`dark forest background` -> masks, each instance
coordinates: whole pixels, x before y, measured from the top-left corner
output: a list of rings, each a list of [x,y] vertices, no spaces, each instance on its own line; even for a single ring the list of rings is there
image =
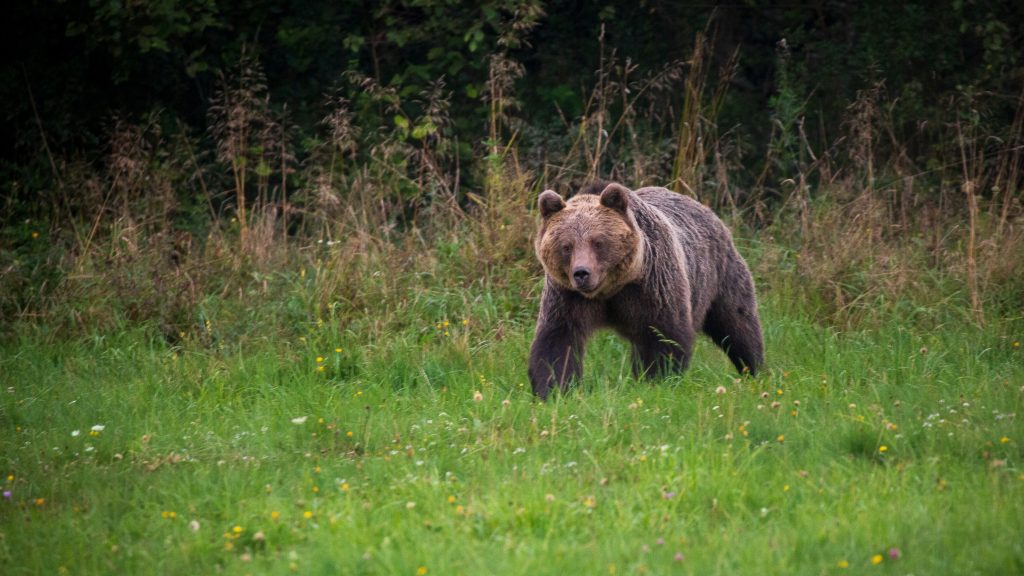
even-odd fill
[[[557,138],[583,113],[603,60],[615,59],[617,75],[626,67],[634,68],[634,80],[692,58],[696,35],[706,33],[706,67],[717,75],[737,58],[717,120],[721,130],[731,130],[746,152],[744,166],[756,170],[771,140],[774,125],[801,116],[809,141],[826,148],[841,132],[850,105],[862,90],[886,90],[894,140],[924,166],[942,143],[933,138],[956,105],[978,111],[987,127],[1009,129],[1024,78],[1024,5],[1018,2],[740,2],[723,4],[680,2],[466,2],[442,1],[327,2],[96,1],[18,2],[9,8],[1,86],[6,137],[3,143],[5,181],[19,180],[25,193],[34,197],[50,175],[41,135],[55,157],[92,156],[105,150],[113,118],[136,119],[156,111],[162,123],[180,122],[198,134],[208,129],[208,108],[222,78],[247,59],[260,64],[272,110],[284,113],[296,134],[296,156],[304,158],[318,133],[325,100],[339,93],[352,100],[357,125],[378,120],[363,91],[345,80],[353,74],[394,90],[403,100],[441,83],[450,103],[451,132],[460,136],[462,160],[469,161],[488,124],[487,88],[492,56],[501,53],[521,66],[514,85],[517,122]],[[669,87],[662,103],[667,118],[684,102],[677,87]],[[650,129],[671,132],[669,120]]]

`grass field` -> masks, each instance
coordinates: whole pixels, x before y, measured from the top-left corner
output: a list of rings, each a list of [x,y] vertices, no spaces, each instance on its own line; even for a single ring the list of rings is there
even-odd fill
[[[144,326],[71,338],[28,324],[0,347],[0,464],[4,493],[0,508],[0,572],[7,574],[537,574],[1024,574],[1024,353],[1019,322],[1000,321],[981,329],[954,319],[929,325],[898,318],[841,331],[804,313],[784,290],[764,285],[762,303],[769,367],[759,378],[737,379],[721,352],[702,340],[688,374],[649,383],[630,377],[626,344],[606,334],[588,349],[585,382],[576,391],[543,404],[534,401],[524,374],[536,303],[536,277],[515,288],[425,278],[418,292],[387,306],[386,316],[296,324],[290,332],[252,330],[229,333],[214,302],[207,302],[207,342],[189,337],[172,347]]]
[[[33,1],[13,10],[13,29],[31,30],[5,66],[8,138],[0,172],[0,576],[35,574],[587,575],[616,574],[772,575],[776,574],[1023,575],[1024,563],[1024,108],[1018,8],[908,7],[854,18],[843,1],[805,7],[741,1],[735,5],[487,2],[476,13],[450,2],[349,3],[319,8],[256,3],[219,11],[214,2],[154,3],[93,0],[70,11]],[[543,280],[533,249],[542,190],[570,193],[601,177],[635,187],[660,184],[701,201],[727,222],[756,279],[767,364],[757,377],[738,376],[722,352],[701,338],[687,373],[647,382],[632,377],[627,343],[603,333],[588,347],[583,378],[573,390],[538,403],[527,380],[527,361]],[[659,31],[674,16],[688,22],[668,43]]]

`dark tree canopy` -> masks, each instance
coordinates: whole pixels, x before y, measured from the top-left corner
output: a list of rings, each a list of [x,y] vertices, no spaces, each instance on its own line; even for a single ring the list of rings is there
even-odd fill
[[[54,155],[65,157],[98,153],[112,118],[137,118],[154,110],[201,133],[206,131],[207,111],[220,74],[247,56],[256,60],[265,74],[272,108],[289,110],[289,120],[304,136],[314,134],[323,115],[323,99],[340,88],[353,105],[357,123],[381,111],[347,77],[370,78],[410,102],[440,78],[450,95],[452,129],[468,147],[484,138],[488,111],[486,88],[494,54],[503,54],[522,67],[513,87],[518,122],[554,135],[583,110],[603,61],[649,73],[692,56],[696,34],[708,31],[711,74],[718,72],[735,53],[739,58],[718,117],[719,125],[740,134],[755,159],[772,138],[772,117],[809,116],[806,127],[812,142],[827,142],[839,132],[859,91],[880,87],[889,95],[892,128],[918,160],[926,160],[933,145],[922,137],[921,126],[941,121],[953,98],[987,98],[984,115],[993,126],[1009,126],[1024,77],[1024,3],[1012,1],[888,2],[878,0],[783,3],[745,1],[721,5],[651,0],[624,3],[581,0],[549,3],[530,0],[457,1],[389,0],[381,2],[269,0],[52,1],[14,2],[5,19],[6,57],[0,69],[0,94],[4,109],[3,169],[10,178],[25,180],[26,167],[40,162],[43,132]],[[668,110],[681,106],[682,98],[668,93],[660,103]]]

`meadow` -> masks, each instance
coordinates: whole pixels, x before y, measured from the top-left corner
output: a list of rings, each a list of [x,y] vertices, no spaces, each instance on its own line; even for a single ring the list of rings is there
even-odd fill
[[[609,333],[589,348],[584,382],[570,393],[540,404],[531,395],[524,371],[539,289],[536,273],[502,285],[446,273],[443,259],[434,274],[411,274],[418,289],[353,322],[327,316],[282,330],[260,329],[281,320],[287,308],[233,307],[210,298],[202,330],[171,345],[153,330],[131,326],[69,338],[26,323],[0,350],[3,498],[0,504],[0,564],[6,574],[68,573],[539,574],[576,573],[607,574],[1012,574],[1024,571],[1024,471],[1021,460],[1024,365],[1019,321],[1001,320],[982,328],[944,311],[913,309],[933,324],[890,313],[864,327],[839,328],[814,317],[786,283],[759,280],[769,362],[762,376],[738,378],[719,349],[702,339],[687,374],[638,383],[630,374],[626,344]],[[314,269],[277,279],[297,296],[316,283]],[[767,248],[748,240],[740,246],[759,271]],[[229,331],[238,322],[250,323],[250,330]]]
[[[553,3],[519,0],[482,3],[479,13],[456,3],[387,0],[370,5],[287,1],[130,3],[101,0],[82,4],[19,3],[10,22],[19,51],[0,66],[6,126],[15,136],[0,156],[0,574],[365,574],[369,575],[768,574],[1024,575],[1024,98],[1019,3],[877,6],[854,12],[845,1],[795,7],[749,2],[714,7],[684,3]],[[630,372],[628,344],[606,333],[588,347],[583,380],[543,403],[532,395],[525,370],[544,276],[533,252],[537,196],[547,187],[566,194],[595,179],[668,187],[712,207],[728,225],[756,280],[767,365],[756,377],[737,375],[723,353],[702,337],[686,373],[638,382]]]

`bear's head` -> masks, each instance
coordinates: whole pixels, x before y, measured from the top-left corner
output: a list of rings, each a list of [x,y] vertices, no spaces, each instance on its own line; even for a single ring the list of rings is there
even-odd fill
[[[631,206],[637,199],[631,191],[621,185],[612,183],[599,194],[578,194],[567,202],[553,190],[544,191],[537,199],[543,221],[535,245],[537,255],[547,274],[558,285],[592,299],[600,299],[612,297],[626,285],[640,278],[643,265],[644,239],[637,226]]]

